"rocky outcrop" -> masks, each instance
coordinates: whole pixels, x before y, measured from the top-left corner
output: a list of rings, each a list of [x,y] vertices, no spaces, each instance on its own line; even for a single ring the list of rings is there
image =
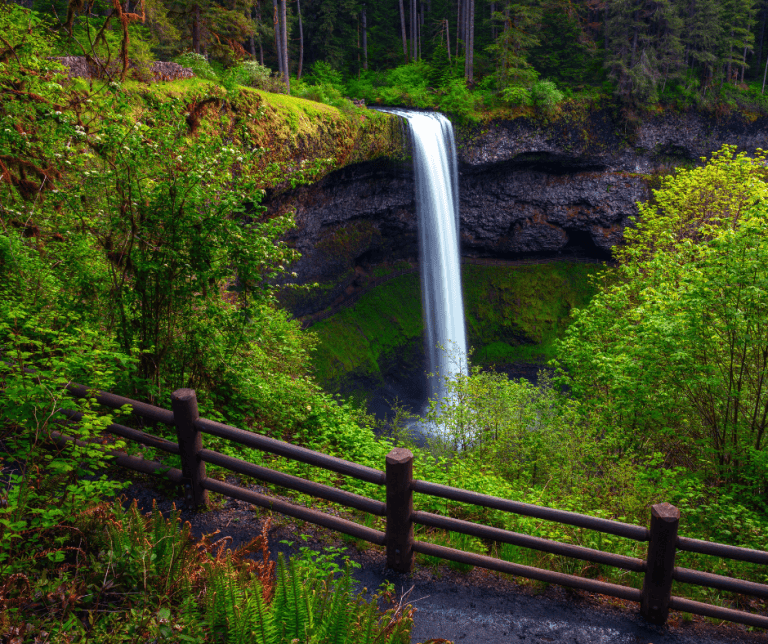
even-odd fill
[[[649,179],[678,165],[694,163],[727,143],[749,151],[768,146],[768,120],[764,117],[751,121],[737,115],[722,119],[699,114],[661,114],[631,126],[613,119],[607,111],[568,112],[548,121],[522,118],[462,130],[458,132],[462,254],[471,257],[513,259],[574,255],[608,259],[611,248],[622,240],[623,231],[637,211],[636,203],[650,196]],[[273,211],[295,208],[297,227],[287,238],[303,255],[295,269],[301,282],[319,282],[321,287],[308,296],[286,296],[286,303],[301,317],[348,298],[380,273],[399,261],[417,262],[417,228],[411,163],[386,159],[344,167],[312,185],[268,198],[268,207]]]
[[[154,61],[145,68],[130,61],[128,69],[135,70],[141,76],[148,76],[147,80],[166,81],[194,78],[195,76],[191,68],[187,68],[173,62]],[[83,56],[51,57],[65,67],[70,78],[75,77],[90,79],[100,79],[106,77],[105,66],[92,59],[90,60]],[[113,76],[120,73],[120,67],[118,61],[111,61],[106,67],[106,71]]]

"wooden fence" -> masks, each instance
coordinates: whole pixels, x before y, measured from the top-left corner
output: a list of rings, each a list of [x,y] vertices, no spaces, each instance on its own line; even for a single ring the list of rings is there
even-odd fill
[[[768,552],[703,541],[677,536],[680,512],[668,503],[653,505],[649,528],[485,495],[466,490],[413,479],[413,454],[407,449],[395,448],[387,455],[384,472],[200,417],[194,390],[181,388],[172,394],[172,411],[107,393],[94,394],[84,386],[72,384],[67,387],[76,398],[95,397],[99,404],[115,409],[130,404],[135,416],[176,427],[177,443],[117,424],[108,426],[107,432],[180,456],[182,470],[113,451],[118,465],[146,473],[159,473],[186,487],[188,501],[195,506],[206,505],[209,490],[385,547],[387,566],[399,572],[411,572],[415,552],[536,580],[638,602],[641,614],[652,623],[664,624],[671,609],[768,629],[766,616],[716,606],[670,595],[673,581],[768,598],[768,585],[682,568],[674,566],[676,551],[687,551],[768,566]],[[540,538],[413,509],[413,493],[423,494],[588,529],[649,544],[645,560]],[[433,527],[644,574],[642,589],[517,564],[486,556],[414,540],[413,524]],[[256,449],[386,487],[386,503],[257,465],[203,448],[203,433],[219,437]],[[338,517],[206,477],[206,463],[387,519],[384,532]],[[54,431],[54,437],[61,445],[74,439]],[[80,419],[78,412],[62,410],[73,422]]]

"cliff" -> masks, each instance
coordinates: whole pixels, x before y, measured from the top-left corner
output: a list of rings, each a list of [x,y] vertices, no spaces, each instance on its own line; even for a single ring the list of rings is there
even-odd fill
[[[636,202],[649,198],[650,188],[660,175],[679,165],[694,164],[726,143],[751,152],[760,147],[768,148],[768,117],[751,120],[737,114],[721,118],[695,113],[658,113],[630,126],[614,118],[608,110],[573,109],[549,118],[521,118],[459,129],[457,136],[459,157],[462,255],[467,258],[515,259],[574,256],[609,259],[611,248],[622,240],[623,231],[637,211]],[[267,205],[274,212],[295,208],[297,227],[287,238],[303,255],[295,269],[301,283],[318,282],[321,286],[309,295],[286,294],[284,300],[297,316],[315,316],[324,309],[341,306],[390,272],[402,272],[404,263],[413,266],[417,261],[417,230],[411,162],[390,157],[348,165],[316,183],[268,197]]]

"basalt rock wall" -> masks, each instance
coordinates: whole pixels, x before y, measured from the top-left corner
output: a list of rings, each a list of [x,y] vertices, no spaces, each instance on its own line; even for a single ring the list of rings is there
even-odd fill
[[[580,256],[607,259],[613,246],[621,242],[624,228],[637,213],[636,203],[650,196],[649,179],[680,164],[693,164],[728,143],[748,151],[768,147],[768,118],[748,119],[735,115],[721,119],[696,113],[660,114],[630,126],[613,118],[608,111],[572,111],[548,120],[521,118],[462,129],[458,132],[462,255],[466,258],[520,259],[533,257]],[[284,300],[297,316],[310,316],[330,306],[337,306],[389,272],[403,271],[418,262],[417,230],[413,175],[410,161],[380,160],[348,166],[331,174],[318,183],[267,198],[267,204],[272,213],[294,208],[297,226],[286,239],[303,254],[295,268],[300,283],[317,282],[321,286],[310,294],[284,295]]]

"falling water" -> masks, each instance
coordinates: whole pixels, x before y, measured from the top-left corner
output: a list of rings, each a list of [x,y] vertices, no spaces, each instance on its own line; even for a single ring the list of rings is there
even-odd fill
[[[438,401],[445,399],[445,379],[467,371],[465,324],[461,284],[458,235],[459,227],[458,175],[453,129],[449,120],[440,113],[424,113],[393,109],[387,110],[406,119],[412,134],[421,266],[421,278],[427,340],[427,353],[430,376],[429,397]]]

